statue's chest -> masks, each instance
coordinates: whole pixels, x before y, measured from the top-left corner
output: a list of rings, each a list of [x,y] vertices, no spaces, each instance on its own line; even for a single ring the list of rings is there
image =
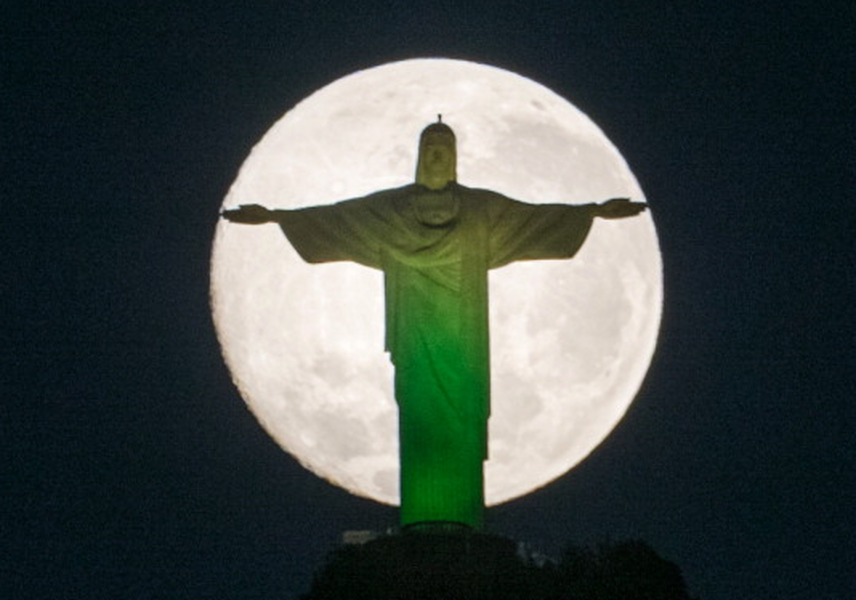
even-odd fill
[[[423,227],[444,229],[456,226],[460,209],[460,204],[456,195],[451,190],[433,191],[426,190],[415,194],[411,199],[411,207],[415,221]]]

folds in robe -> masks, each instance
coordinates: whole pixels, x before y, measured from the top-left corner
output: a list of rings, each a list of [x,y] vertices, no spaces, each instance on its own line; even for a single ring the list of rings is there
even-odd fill
[[[451,520],[479,528],[483,506],[482,462],[487,456],[487,421],[490,411],[487,270],[520,260],[570,258],[584,242],[592,222],[589,206],[526,204],[487,190],[472,189],[452,183],[437,192],[415,184],[329,205],[277,212],[280,226],[300,256],[308,262],[352,261],[385,272],[386,346],[396,370],[395,392],[399,410],[402,524]]]

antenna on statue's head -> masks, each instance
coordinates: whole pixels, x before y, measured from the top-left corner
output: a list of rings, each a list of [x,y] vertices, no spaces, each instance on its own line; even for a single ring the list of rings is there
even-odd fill
[[[449,126],[442,121],[442,114],[437,113],[437,121],[428,125],[421,133],[420,139],[424,138],[428,134],[436,134],[450,136],[454,142],[454,132]]]

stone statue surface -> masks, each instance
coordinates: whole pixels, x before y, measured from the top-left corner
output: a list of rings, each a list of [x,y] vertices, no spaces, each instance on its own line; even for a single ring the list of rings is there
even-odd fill
[[[638,215],[647,205],[618,197],[599,205],[528,204],[489,190],[469,188],[457,183],[455,134],[449,126],[439,121],[425,128],[420,138],[415,183],[324,206],[274,211],[255,204],[224,211],[222,217],[234,223],[250,224],[277,223],[300,256],[309,263],[350,261],[384,271],[386,312],[385,345],[395,369],[394,391],[399,411],[399,437],[401,525],[453,523],[481,529],[484,506],[483,464],[487,457],[487,424],[490,413],[490,376],[487,271],[516,261],[571,258],[582,246],[595,218],[616,219]]]

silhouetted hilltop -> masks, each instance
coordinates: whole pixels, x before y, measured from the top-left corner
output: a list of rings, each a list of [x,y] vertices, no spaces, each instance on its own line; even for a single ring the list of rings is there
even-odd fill
[[[407,533],[381,537],[363,544],[343,546],[332,552],[327,563],[316,575],[311,590],[300,600],[446,600],[450,599],[485,600],[691,600],[679,568],[661,557],[643,541],[627,541],[600,545],[595,548],[569,547],[558,561],[536,562],[521,556],[515,541],[486,533],[429,533]]]

